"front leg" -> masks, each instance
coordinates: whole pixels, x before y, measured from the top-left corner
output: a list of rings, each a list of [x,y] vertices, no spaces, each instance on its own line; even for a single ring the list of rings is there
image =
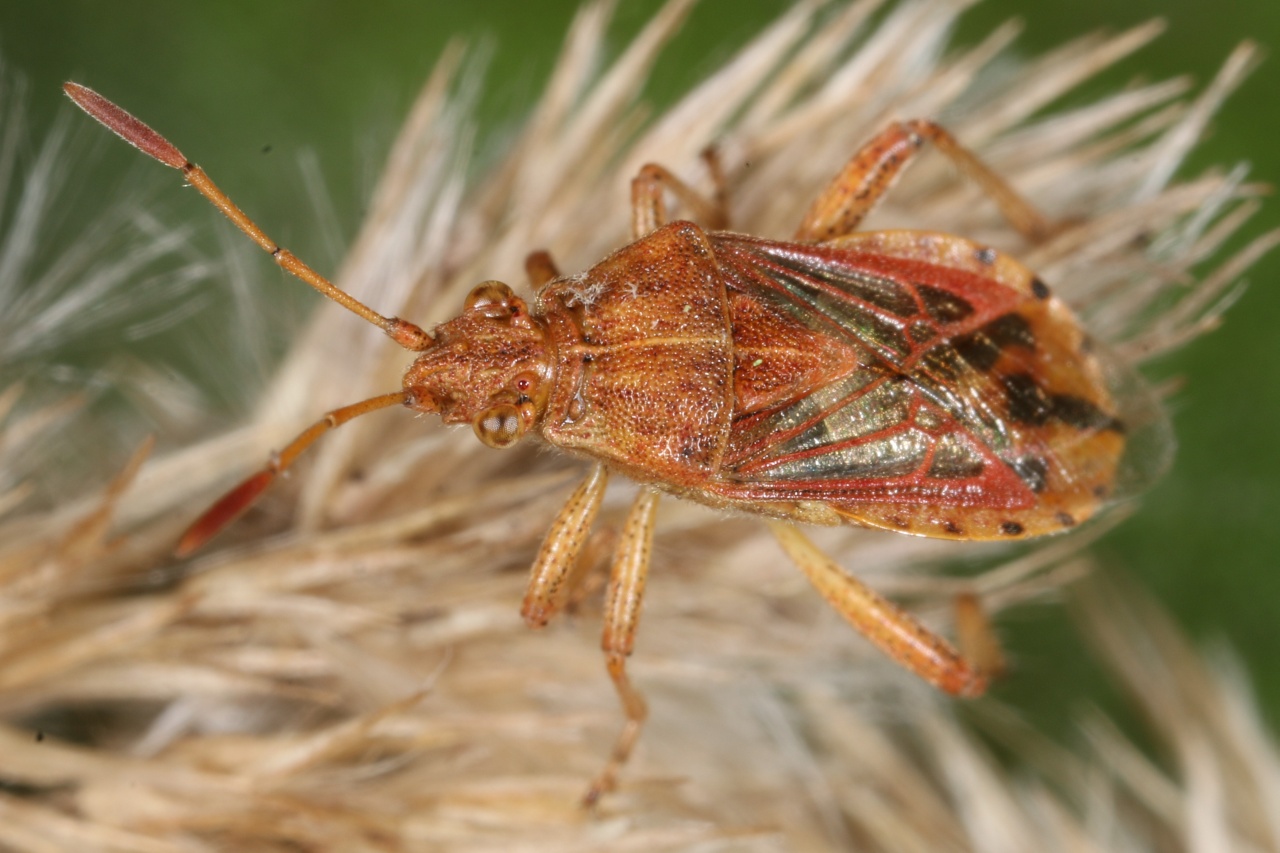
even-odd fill
[[[522,608],[522,616],[530,627],[543,627],[565,602],[564,585],[573,572],[579,554],[601,505],[607,482],[607,472],[603,465],[597,463],[571,496],[555,518],[540,548],[531,571],[531,576]]]

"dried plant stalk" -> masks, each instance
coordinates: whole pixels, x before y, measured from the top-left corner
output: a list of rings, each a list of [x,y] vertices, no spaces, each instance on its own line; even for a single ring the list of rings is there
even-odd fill
[[[755,523],[668,501],[634,674],[651,699],[654,715],[621,791],[590,816],[576,805],[618,723],[615,698],[601,667],[594,601],[538,636],[518,620],[525,567],[577,465],[527,448],[495,454],[464,436],[389,415],[368,418],[326,438],[294,478],[206,555],[182,564],[166,556],[186,520],[322,409],[397,386],[403,355],[336,308],[324,307],[294,344],[246,427],[147,459],[144,448],[110,485],[44,512],[23,514],[23,485],[0,482],[0,846],[37,850],[375,849],[504,850],[810,849],[1145,850],[1202,842],[1243,849],[1280,849],[1275,752],[1238,683],[1215,681],[1169,630],[1092,605],[1092,627],[1129,686],[1187,711],[1157,725],[1180,759],[1173,771],[1154,766],[1101,721],[1089,727],[1098,749],[1082,756],[1056,752],[1044,776],[1009,775],[934,695],[871,655],[788,566]],[[590,4],[578,15],[545,93],[503,161],[474,184],[465,183],[466,107],[457,94],[462,49],[447,50],[408,118],[338,282],[386,314],[440,321],[475,282],[519,267],[530,248],[547,247],[567,269],[580,269],[626,240],[625,179],[651,160],[700,185],[698,152],[714,140],[729,167],[735,228],[784,235],[847,154],[890,117],[937,115],[1049,213],[1079,222],[1048,243],[1029,248],[938,157],[921,161],[875,217],[874,227],[911,224],[958,232],[1019,254],[1080,309],[1100,336],[1133,360],[1180,345],[1220,320],[1240,271],[1277,239],[1269,234],[1204,276],[1192,275],[1252,213],[1257,192],[1236,170],[1170,181],[1214,110],[1248,69],[1255,51],[1244,44],[1203,92],[1186,101],[1184,81],[1146,83],[1069,111],[1038,117],[1056,97],[1156,36],[1158,25],[1080,39],[1003,75],[991,72],[1014,35],[1006,26],[972,49],[944,51],[958,4],[921,0],[888,7],[866,0],[832,11],[798,4],[666,112],[646,120],[638,98],[665,41],[676,32],[691,3],[672,0],[603,71],[595,71],[611,4]],[[1042,596],[1086,572],[1089,533],[1056,541],[962,583],[926,572],[964,545],[832,529],[821,544],[888,592],[906,593],[930,619],[962,587],[997,609]],[[15,447],[58,408],[18,411],[12,389],[0,394],[5,449]],[[616,489],[603,516],[615,526],[628,496]]]

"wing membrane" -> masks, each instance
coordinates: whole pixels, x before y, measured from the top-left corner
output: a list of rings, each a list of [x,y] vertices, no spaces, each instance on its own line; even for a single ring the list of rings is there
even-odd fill
[[[1101,499],[1124,445],[1124,432],[1099,365],[1085,350],[1083,334],[1071,313],[1019,266],[1002,258],[1000,275],[984,270],[979,247],[958,238],[936,235],[913,235],[914,256],[867,250],[859,241],[809,246],[725,234],[714,236],[716,253],[731,289],[768,307],[768,314],[800,326],[824,345],[849,354],[804,393],[737,417],[716,490],[724,496],[749,500],[818,500],[849,508],[868,503],[938,508],[971,507],[1029,512],[1068,506],[1083,519]]]

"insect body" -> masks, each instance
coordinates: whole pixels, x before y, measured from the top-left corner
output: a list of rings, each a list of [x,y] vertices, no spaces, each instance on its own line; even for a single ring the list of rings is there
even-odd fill
[[[483,443],[504,448],[529,433],[594,463],[554,522],[536,558],[522,613],[536,627],[554,616],[603,496],[609,470],[643,484],[619,537],[606,598],[603,649],[628,720],[608,763],[587,794],[590,802],[613,786],[646,717],[646,704],[625,675],[646,578],[658,492],[766,516],[784,549],[843,616],[893,658],[947,692],[975,696],[985,688],[988,661],[967,659],[904,612],[840,570],[791,523],[851,524],[954,539],[1009,539],[1057,532],[1088,519],[1108,497],[1126,444],[1126,427],[1077,321],[1040,280],[1015,260],[956,236],[911,231],[857,233],[854,229],[914,153],[930,140],[991,195],[1015,228],[1035,240],[1050,230],[1040,215],[945,131],[924,120],[893,125],[858,152],[815,203],[790,243],[666,221],[664,194],[671,191],[706,223],[726,222],[723,201],[706,200],[660,167],[648,165],[632,183],[634,242],[577,276],[560,276],[545,253],[531,256],[529,273],[538,295],[531,306],[499,281],[475,287],[459,316],[428,332],[406,321],[381,316],[344,293],[266,237],[202,172],[155,132],[85,87],[67,83],[66,92],[85,110],[149,155],[176,169],[289,271],[375,325],[417,356],[404,375],[403,389],[331,412],[197,520],[178,546],[183,555],[196,549],[247,507],[318,436],[355,416],[396,404],[472,426]]]
[[[1124,444],[1123,431],[1071,315],[1022,266],[957,237],[910,232],[861,233],[815,245],[774,242],[675,222],[618,252],[577,279],[553,281],[542,289],[533,313],[546,317],[555,353],[547,408],[529,419],[550,443],[601,459],[636,480],[712,505],[820,524],[853,523],[945,538],[991,539],[1054,533],[1091,515],[1104,495]],[[413,381],[446,382],[434,364]]]

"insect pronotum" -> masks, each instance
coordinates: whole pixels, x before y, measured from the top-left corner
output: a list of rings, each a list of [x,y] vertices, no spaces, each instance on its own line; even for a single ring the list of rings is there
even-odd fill
[[[585,796],[589,804],[614,787],[648,712],[625,672],[641,609],[659,492],[763,516],[788,555],[843,617],[891,658],[949,694],[981,694],[998,654],[990,642],[974,641],[967,656],[833,564],[794,524],[857,525],[951,539],[1012,539],[1056,533],[1090,518],[1110,495],[1126,440],[1126,426],[1077,319],[1030,270],[1000,252],[948,234],[904,230],[858,233],[856,227],[926,141],[933,144],[986,192],[1021,235],[1036,241],[1051,231],[1045,218],[939,125],[921,120],[893,123],[862,147],[814,202],[790,242],[721,231],[728,223],[719,165],[709,156],[717,192],[706,198],[657,165],[645,166],[632,182],[632,241],[579,276],[561,277],[547,253],[533,253],[526,267],[536,294],[532,306],[501,282],[483,282],[468,295],[461,315],[429,332],[408,321],[383,316],[342,291],[264,234],[202,171],[160,135],[100,95],[72,82],[64,90],[85,111],[148,155],[175,169],[288,272],[380,329],[415,356],[400,389],[328,413],[195,521],[176,548],[188,556],[236,518],[319,436],[353,418],[395,404],[471,426],[484,444],[505,448],[527,434],[592,461],[589,473],[555,517],[534,563],[521,614],[530,626],[543,626],[556,612],[613,470],[642,484],[618,538],[605,605],[602,649],[627,720],[607,762]],[[664,197],[669,190],[701,223],[667,220]]]

